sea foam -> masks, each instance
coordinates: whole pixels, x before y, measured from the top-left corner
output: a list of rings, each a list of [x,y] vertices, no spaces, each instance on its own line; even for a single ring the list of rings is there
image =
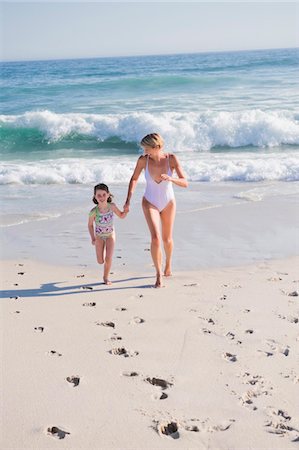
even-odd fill
[[[164,137],[167,148],[177,152],[184,151],[206,151],[219,146],[234,148],[239,148],[251,146],[258,147],[276,147],[284,144],[291,145],[299,145],[299,121],[295,114],[285,111],[263,111],[255,108],[255,110],[233,111],[215,111],[180,113],[175,112],[153,113],[141,112],[122,114],[83,114],[79,113],[57,114],[48,110],[44,111],[27,112],[21,115],[0,115],[0,132],[6,132],[6,147],[9,151],[9,139],[14,140],[14,135],[7,139],[7,132],[16,130],[20,135],[22,130],[35,130],[37,134],[34,139],[45,140],[49,143],[60,141],[71,137],[75,148],[81,137],[86,136],[93,138],[101,142],[115,138],[121,141],[138,144],[143,136],[151,132],[159,132]]]
[[[272,153],[237,153],[233,152],[228,154],[200,154],[195,158],[190,155],[180,155],[180,161],[189,181],[198,182],[210,182],[233,181],[249,182],[269,180],[282,181],[299,181],[299,159],[295,151],[286,154]],[[104,159],[85,159],[67,158],[34,162],[25,162],[21,164],[9,162],[3,162],[0,171],[0,184],[25,184],[29,185],[42,184],[93,184],[103,180],[107,183],[128,183],[136,163],[136,157],[111,157]],[[140,176],[140,183],[144,182],[144,177]]]

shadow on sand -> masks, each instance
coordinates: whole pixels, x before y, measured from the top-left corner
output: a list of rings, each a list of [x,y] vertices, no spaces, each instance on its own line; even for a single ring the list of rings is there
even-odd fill
[[[32,289],[6,290],[0,291],[0,298],[14,298],[18,297],[23,298],[60,296],[78,294],[89,294],[92,292],[98,292],[115,291],[133,289],[143,289],[152,288],[154,284],[145,284],[129,286],[123,286],[115,287],[115,284],[138,280],[148,279],[154,277],[132,277],[113,281],[112,285],[108,286],[101,282],[97,283],[74,285],[61,287],[57,286],[65,282],[55,282],[43,284],[38,288]]]

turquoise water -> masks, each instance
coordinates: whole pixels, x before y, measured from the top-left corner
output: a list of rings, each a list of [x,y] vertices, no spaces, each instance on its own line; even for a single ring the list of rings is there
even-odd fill
[[[166,151],[174,151],[179,155],[189,179],[193,181],[263,181],[268,180],[291,181],[299,180],[298,150],[299,146],[299,128],[298,49],[116,58],[1,63],[1,77],[0,154],[2,161],[0,172],[0,184],[92,184],[104,178],[107,183],[126,183],[140,151],[138,143],[145,134],[156,131],[164,135]]]

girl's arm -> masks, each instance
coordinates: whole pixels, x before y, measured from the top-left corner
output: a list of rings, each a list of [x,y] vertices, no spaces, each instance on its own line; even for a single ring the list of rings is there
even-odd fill
[[[145,167],[146,159],[146,157],[142,155],[143,156],[140,156],[137,162],[132,176],[129,183],[127,196],[126,201],[124,206],[124,210],[125,212],[129,212],[130,201],[133,193],[135,189],[137,182],[141,172]]]
[[[174,177],[167,175],[169,174],[163,174],[161,175],[161,179],[166,181],[170,181],[177,185],[181,187],[186,187],[188,186],[188,182],[181,166],[176,156],[172,154],[171,157],[171,165],[176,172],[178,176],[178,178],[172,178]]]
[[[118,207],[113,203],[110,203],[111,208],[114,213],[120,218],[125,218],[127,216],[127,212],[123,211],[120,211]]]
[[[95,216],[93,215],[91,216],[89,216],[88,224],[88,228],[90,235],[92,244],[94,245],[95,244],[95,240],[94,225]]]

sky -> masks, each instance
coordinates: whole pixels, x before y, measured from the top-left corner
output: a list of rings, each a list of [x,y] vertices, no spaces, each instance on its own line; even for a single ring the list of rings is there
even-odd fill
[[[276,1],[258,2],[202,2],[198,1],[188,2],[167,1],[163,2],[151,1],[127,2],[121,1],[99,2],[43,1],[27,2],[23,1],[15,2],[6,0],[1,2],[0,17],[0,56],[1,60],[28,60],[143,55],[239,50],[299,47],[299,2],[280,2]]]

